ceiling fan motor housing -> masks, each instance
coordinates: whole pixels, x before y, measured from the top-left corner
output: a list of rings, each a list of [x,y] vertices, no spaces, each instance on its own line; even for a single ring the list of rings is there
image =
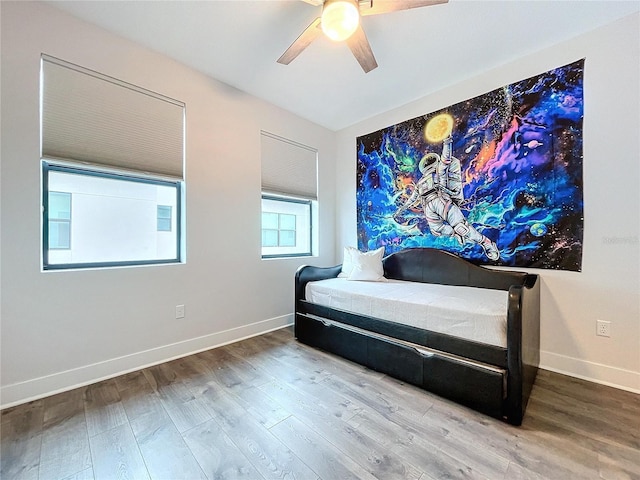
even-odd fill
[[[321,21],[321,27],[325,35],[330,39],[334,41],[343,41],[351,37],[358,27],[360,21],[359,6],[357,0],[326,0],[323,6]]]

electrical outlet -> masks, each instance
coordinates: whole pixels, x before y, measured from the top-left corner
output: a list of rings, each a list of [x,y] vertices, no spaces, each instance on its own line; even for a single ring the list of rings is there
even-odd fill
[[[600,336],[609,337],[610,337],[611,321],[597,320],[596,325],[597,323],[596,335]]]
[[[175,311],[175,317],[176,319],[180,319],[185,317],[185,306],[183,305],[177,305]]]

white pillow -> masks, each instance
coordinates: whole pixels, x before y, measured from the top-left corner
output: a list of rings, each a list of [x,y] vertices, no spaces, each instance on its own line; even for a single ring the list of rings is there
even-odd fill
[[[348,278],[352,271],[354,266],[352,258],[352,252],[354,251],[359,253],[357,249],[353,247],[344,247],[342,268],[341,273],[337,276],[340,278]]]
[[[352,268],[347,279],[350,280],[371,281],[382,282],[386,281],[383,268],[382,261],[384,253],[384,246],[373,251],[365,252],[361,252],[356,249],[352,249],[349,251]]]

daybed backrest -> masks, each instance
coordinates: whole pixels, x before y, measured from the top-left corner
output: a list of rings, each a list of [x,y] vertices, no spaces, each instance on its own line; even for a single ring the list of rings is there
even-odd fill
[[[382,260],[386,278],[394,279],[439,284],[508,290],[511,285],[523,285],[528,274],[522,272],[512,272],[493,270],[477,266],[448,252],[430,248],[410,248],[392,254]]]

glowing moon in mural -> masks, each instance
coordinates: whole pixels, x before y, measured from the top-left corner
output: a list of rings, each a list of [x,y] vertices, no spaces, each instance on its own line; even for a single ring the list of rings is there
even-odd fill
[[[425,127],[425,139],[431,143],[438,143],[442,141],[450,135],[453,129],[454,121],[452,116],[448,114],[439,114],[430,120]]]

